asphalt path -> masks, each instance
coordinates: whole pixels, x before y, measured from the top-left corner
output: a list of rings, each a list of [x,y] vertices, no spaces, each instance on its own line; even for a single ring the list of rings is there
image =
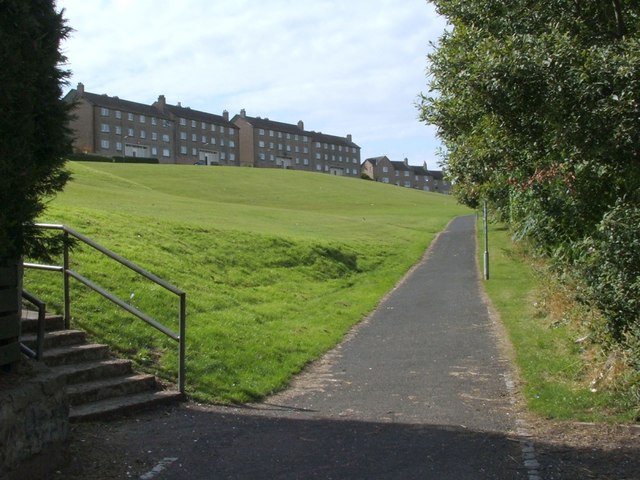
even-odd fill
[[[130,477],[162,480],[185,479],[538,479],[524,444],[518,439],[515,409],[509,389],[510,365],[500,348],[499,336],[482,294],[475,257],[474,216],[454,219],[432,244],[422,260],[381,303],[372,315],[355,328],[343,343],[298,377],[291,388],[258,404],[239,407],[214,407],[189,404],[158,414],[115,424],[104,431],[106,448],[119,453]]]

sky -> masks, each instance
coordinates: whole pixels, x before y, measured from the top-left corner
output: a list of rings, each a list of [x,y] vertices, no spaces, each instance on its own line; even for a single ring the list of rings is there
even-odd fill
[[[82,82],[88,92],[113,96],[150,105],[163,93],[168,103],[217,114],[227,110],[231,117],[245,108],[247,115],[293,124],[303,120],[305,129],[343,137],[352,133],[353,141],[361,147],[361,159],[384,155],[393,160],[409,159],[409,164],[438,169],[438,141],[435,128],[420,122],[417,104],[420,93],[428,93],[427,55],[444,31],[446,23],[425,0],[56,0],[57,9],[63,9],[68,25],[74,30],[62,46],[71,75],[69,89]]]

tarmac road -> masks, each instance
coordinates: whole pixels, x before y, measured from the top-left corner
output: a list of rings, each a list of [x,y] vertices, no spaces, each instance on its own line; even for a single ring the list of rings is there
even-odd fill
[[[538,479],[534,455],[518,438],[515,408],[507,384],[510,378],[509,363],[500,351],[498,337],[481,292],[475,258],[474,217],[461,217],[453,220],[434,242],[423,259],[385,299],[368,319],[354,329],[346,341],[298,378],[292,388],[259,404],[240,407],[181,406],[160,414],[146,414],[134,421],[122,421],[103,427],[104,454],[118,454],[128,478],[168,480],[191,479]]]

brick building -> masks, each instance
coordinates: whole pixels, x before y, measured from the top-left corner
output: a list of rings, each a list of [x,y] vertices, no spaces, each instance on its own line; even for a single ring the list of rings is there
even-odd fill
[[[413,166],[408,164],[408,159],[402,161],[393,161],[385,156],[367,158],[362,165],[362,172],[372,179],[379,182],[393,184],[400,186],[428,191],[448,194],[452,185],[445,179],[442,171],[432,171],[427,169],[426,161],[422,166]]]

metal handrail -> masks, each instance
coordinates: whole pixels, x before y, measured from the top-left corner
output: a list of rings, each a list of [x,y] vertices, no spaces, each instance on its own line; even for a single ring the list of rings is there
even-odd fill
[[[41,270],[62,272],[64,283],[64,318],[65,328],[70,328],[70,278],[74,278],[125,310],[141,319],[170,338],[178,342],[179,346],[179,362],[178,383],[180,392],[184,394],[185,381],[186,333],[186,293],[178,288],[123,257],[106,248],[68,226],[56,224],[34,224],[38,228],[50,230],[61,230],[64,236],[63,266],[44,265],[33,263],[24,263],[24,267]],[[178,296],[180,304],[179,311],[179,332],[176,333],[136,308],[128,304],[99,285],[71,269],[69,259],[69,235],[84,243]]]
[[[34,295],[24,290],[22,292],[22,298],[37,307],[38,311],[37,329],[36,338],[36,351],[33,350],[21,342],[20,347],[21,351],[28,356],[37,360],[37,361],[41,361],[43,357],[44,345],[45,327],[46,303]]]

